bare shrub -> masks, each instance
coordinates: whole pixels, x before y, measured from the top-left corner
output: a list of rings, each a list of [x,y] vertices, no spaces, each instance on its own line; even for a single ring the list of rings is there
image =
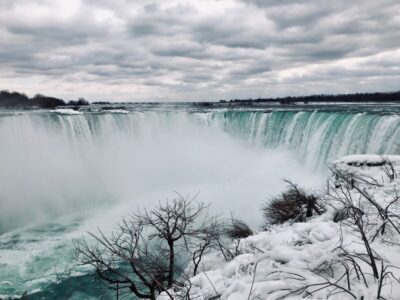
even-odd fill
[[[203,255],[211,245],[212,232],[209,226],[209,222],[217,227],[218,223],[210,221],[206,213],[208,205],[179,195],[176,199],[162,203],[152,210],[144,210],[128,216],[120,223],[117,230],[110,235],[106,235],[99,229],[97,234],[89,233],[94,242],[83,239],[75,241],[75,258],[80,264],[92,266],[97,276],[113,289],[122,292],[127,291],[142,299],[156,299],[159,294],[163,292],[173,299],[171,292],[174,288],[178,289],[184,285],[179,278],[186,278],[182,274],[186,264],[177,264],[177,253],[190,253],[191,249],[196,250],[192,253],[194,262],[198,266]]]
[[[288,184],[288,189],[264,205],[262,211],[267,224],[279,224],[291,220],[295,222],[304,222],[309,217],[313,216],[313,213],[321,214],[324,210],[322,206],[318,204],[318,198],[312,194],[308,194],[302,189],[290,181],[286,180]]]
[[[225,234],[232,240],[245,238],[250,236],[253,235],[253,231],[251,229],[246,223],[241,220],[233,218],[231,218],[231,221],[225,227]]]
[[[397,174],[394,168],[393,162],[386,156],[381,156],[381,158],[383,162],[383,170],[389,179],[390,183],[391,182],[396,178],[397,178]]]

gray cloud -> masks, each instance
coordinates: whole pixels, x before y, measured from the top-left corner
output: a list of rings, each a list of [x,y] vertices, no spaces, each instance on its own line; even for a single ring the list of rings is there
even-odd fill
[[[361,91],[398,89],[400,50],[400,3],[390,0],[379,2],[371,0],[344,1],[252,0],[195,0],[191,1],[179,0],[168,1],[154,0],[69,0],[2,0],[0,6],[0,88],[13,89],[32,94],[39,92],[66,98],[84,96],[91,100],[109,98],[117,100],[176,100],[263,97],[317,93],[336,93]]]

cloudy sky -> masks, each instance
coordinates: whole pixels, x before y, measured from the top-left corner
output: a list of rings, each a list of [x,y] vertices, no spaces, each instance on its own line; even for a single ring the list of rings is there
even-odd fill
[[[0,0],[0,89],[16,90],[29,94],[42,93],[67,99],[73,99],[82,96],[90,100],[172,101],[267,97],[321,93],[338,93],[364,91],[387,91],[400,90],[400,1],[352,0],[317,0],[313,1],[277,0],[73,0]]]

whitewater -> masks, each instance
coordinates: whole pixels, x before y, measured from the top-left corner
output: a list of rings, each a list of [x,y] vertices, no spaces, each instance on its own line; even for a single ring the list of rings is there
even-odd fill
[[[133,104],[122,107],[105,107],[92,105],[80,111],[71,110],[1,111],[0,117],[0,298],[19,296],[27,290],[33,299],[56,299],[62,296],[69,299],[96,299],[101,295],[107,297],[99,282],[93,283],[87,274],[88,270],[74,265],[72,258],[73,240],[99,227],[109,234],[122,216],[141,207],[150,207],[160,200],[174,197],[175,193],[196,195],[200,200],[211,203],[212,213],[225,216],[236,215],[257,229],[262,223],[260,208],[264,202],[282,190],[285,177],[309,189],[317,189],[325,183],[329,162],[347,154],[375,153],[380,154],[399,154],[400,127],[399,106],[390,104],[355,106],[318,104],[287,107],[277,105],[250,107],[227,107],[206,108],[188,104],[158,105]]]

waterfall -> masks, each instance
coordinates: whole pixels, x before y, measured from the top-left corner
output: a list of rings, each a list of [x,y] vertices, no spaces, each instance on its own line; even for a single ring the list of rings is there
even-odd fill
[[[399,153],[398,141],[400,140],[400,115],[384,115],[365,113],[330,112],[308,111],[277,111],[267,112],[257,111],[253,112],[243,111],[195,112],[181,112],[134,112],[125,114],[107,113],[96,114],[90,113],[75,115],[61,115],[52,113],[34,114],[20,114],[0,117],[0,135],[3,145],[12,142],[16,151],[28,148],[35,144],[45,143],[45,140],[55,142],[51,135],[58,137],[57,143],[68,143],[70,151],[94,151],[100,145],[112,142],[117,144],[126,138],[130,139],[140,136],[151,135],[155,132],[167,128],[176,130],[181,126],[181,133],[189,123],[192,128],[196,125],[212,125],[216,130],[221,129],[230,135],[246,141],[252,145],[270,148],[284,147],[297,153],[300,160],[305,163],[316,166],[324,164],[343,155],[357,153],[367,153],[390,154]]]
[[[340,156],[353,153],[399,153],[400,116],[393,114],[305,111],[281,111],[199,110],[186,109],[106,112],[86,112],[70,114],[66,111],[0,112],[0,266],[0,295],[22,294],[26,290],[45,289],[48,284],[57,281],[54,275],[54,266],[62,270],[73,265],[72,257],[65,255],[73,250],[71,239],[78,238],[88,231],[93,232],[100,226],[105,233],[112,231],[120,217],[140,207],[150,207],[160,200],[173,196],[174,189],[184,194],[200,192],[199,199],[212,204],[213,214],[235,213],[255,227],[261,223],[259,210],[265,200],[283,190],[282,178],[287,178],[308,188],[318,188],[326,177],[323,173],[327,162]]]
[[[287,111],[259,112],[228,111],[213,113],[210,123],[215,122],[229,134],[244,140],[253,145],[271,148],[285,148],[295,152],[300,160],[309,166],[322,168],[326,166],[326,163],[347,154],[362,154],[366,153],[389,154],[400,154],[400,115],[384,115],[365,113],[302,111],[295,112]]]
[[[69,115],[52,111],[9,113],[0,116],[0,199],[0,210],[5,216],[28,215],[38,208],[29,199],[40,199],[40,211],[64,210],[72,206],[81,207],[82,198],[93,199],[101,203],[111,198],[126,199],[146,186],[150,190],[155,180],[160,187],[173,188],[175,183],[172,179],[184,180],[185,167],[190,166],[197,153],[207,145],[215,144],[215,151],[221,151],[218,142],[229,137],[255,148],[268,149],[278,149],[292,152],[302,164],[312,169],[324,169],[329,161],[344,155],[358,153],[399,154],[400,117],[396,115],[382,115],[374,113],[325,112],[321,111],[253,111],[225,110],[201,112],[186,110],[151,110],[122,113],[102,112],[98,113],[88,112]],[[24,205],[15,206],[6,199],[25,199]],[[200,163],[191,167],[193,172],[204,167]],[[171,177],[169,169],[182,168]],[[21,219],[12,217],[6,221],[12,227],[12,221]],[[90,205],[97,205],[92,200]],[[198,153],[202,158],[204,153]]]

